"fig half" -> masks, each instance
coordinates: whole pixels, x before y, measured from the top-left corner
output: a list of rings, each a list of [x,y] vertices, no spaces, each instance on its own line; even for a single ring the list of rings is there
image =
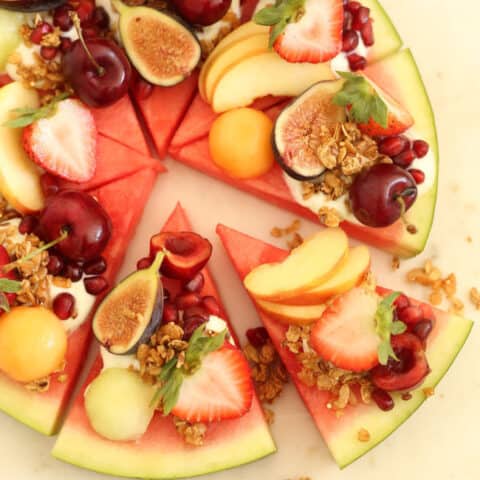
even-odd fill
[[[113,0],[115,7],[120,13],[119,30],[124,47],[130,60],[143,78],[152,84],[166,87],[176,85],[189,76],[201,60],[201,46],[193,32],[179,20],[171,15],[146,6],[128,7],[119,0]]]
[[[334,104],[333,97],[341,90],[344,80],[323,81],[315,84],[289,104],[280,114],[275,123],[273,131],[273,147],[276,160],[285,172],[291,177],[301,181],[312,181],[324,174],[325,168],[318,156],[318,150],[321,145],[319,134],[321,127],[325,125],[330,126],[346,120],[346,114],[345,109]]]
[[[164,258],[164,252],[159,252],[151,266],[147,269],[139,270],[127,277],[115,287],[99,306],[93,320],[92,326],[95,337],[111,353],[121,355],[134,353],[139,345],[148,341],[161,322],[163,311],[164,294],[159,269]]]

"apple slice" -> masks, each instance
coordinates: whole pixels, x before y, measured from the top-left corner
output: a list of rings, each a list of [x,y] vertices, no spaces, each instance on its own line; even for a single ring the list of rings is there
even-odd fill
[[[210,67],[223,52],[236,43],[256,34],[264,33],[268,34],[269,30],[268,26],[261,26],[251,21],[242,25],[234,30],[219,42],[215,49],[210,54],[202,67],[199,78],[199,88],[200,94],[206,102],[206,96],[204,86],[204,79]]]
[[[44,198],[40,183],[40,170],[28,157],[22,145],[22,129],[7,127],[3,124],[16,116],[11,110],[22,108],[37,108],[39,104],[38,95],[35,90],[26,88],[19,82],[14,82],[0,88],[0,192],[14,209],[25,214],[41,210],[44,205]]]
[[[254,56],[269,52],[269,37],[268,33],[261,33],[246,38],[231,45],[220,54],[210,66],[205,76],[205,83],[204,87],[207,100],[211,103],[216,86],[224,74],[235,65],[248,58]]]
[[[316,82],[324,80],[331,80],[335,78],[329,63],[312,64],[308,63],[289,63],[274,52],[269,52],[250,57],[233,66],[222,76],[215,89],[211,102],[213,110],[218,113],[226,111],[231,109],[250,105],[255,99],[269,95],[294,97],[299,95]]]
[[[293,250],[283,262],[261,265],[250,272],[244,280],[245,287],[255,299],[282,303],[287,299],[300,296],[305,292],[312,289],[325,282],[336,273],[338,267],[340,267],[348,254],[348,240],[346,235],[340,228],[331,228],[320,232],[306,239],[303,244]]]
[[[289,325],[291,324],[300,326],[309,325],[317,321],[321,317],[327,307],[321,304],[317,305],[298,306],[292,305],[287,305],[279,303],[270,302],[263,300],[257,300],[256,302],[260,309],[264,311],[269,317],[282,323]]]
[[[289,305],[300,306],[314,306],[324,302],[333,296],[341,294],[353,288],[361,282],[370,268],[370,253],[367,247],[362,245],[351,249],[346,260],[336,272],[325,282],[310,290],[302,292],[298,295],[287,299],[282,303]]]

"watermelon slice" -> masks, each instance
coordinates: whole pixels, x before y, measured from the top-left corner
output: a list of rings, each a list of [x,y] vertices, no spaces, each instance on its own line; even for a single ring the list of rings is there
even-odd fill
[[[276,448],[272,439],[259,402],[255,396],[250,412],[242,417],[213,424],[209,428],[204,445],[200,447],[187,446],[175,430],[172,420],[157,412],[145,435],[137,442],[115,442],[104,439],[92,430],[84,409],[84,392],[88,385],[99,373],[102,367],[102,361],[100,356],[96,361],[85,384],[81,390],[63,427],[53,450],[53,454],[56,458],[85,468],[114,475],[144,478],[176,478],[193,476],[225,469],[253,461],[275,452]],[[178,205],[164,226],[163,231],[189,231],[191,227],[182,208]],[[203,294],[218,296],[218,292],[208,271],[204,269],[205,283]],[[221,318],[227,318],[223,310]],[[167,282],[167,288],[171,289],[171,285]]]
[[[49,391],[42,393],[31,392],[19,384],[0,374],[0,409],[21,422],[44,434],[51,435],[57,432],[65,408],[84,360],[91,335],[90,319],[69,337],[65,368],[66,379],[63,383],[59,381],[59,374],[53,374]],[[104,253],[108,266],[105,275],[112,284],[121,265],[127,247],[133,235],[137,224],[142,214],[157,173],[151,169],[147,169],[91,192],[98,200],[108,213],[112,221],[112,237]],[[129,208],[125,209],[128,200]],[[124,208],[120,209],[121,204]]]
[[[307,387],[298,377],[300,365],[293,354],[283,346],[287,326],[277,322],[260,311],[259,315],[294,382],[296,387],[329,449],[339,466],[343,468],[367,452],[393,432],[399,426],[422,404],[426,397],[423,389],[436,386],[447,371],[464,344],[472,328],[473,322],[435,309],[436,325],[428,341],[427,356],[432,371],[420,388],[412,392],[412,398],[408,401],[402,400],[398,394],[394,395],[396,406],[389,412],[384,412],[374,405],[365,405],[349,406],[338,419],[334,411],[325,408],[329,400],[329,395],[313,387]],[[217,231],[235,268],[242,280],[254,268],[261,264],[281,261],[287,256],[288,252],[221,225],[218,225]],[[358,441],[358,431],[365,429],[370,433],[370,439],[365,442]]]
[[[119,142],[144,155],[150,155],[149,150],[134,108],[129,96],[124,94],[124,97],[111,106],[104,108],[90,109],[94,116],[98,132],[103,135]]]
[[[405,257],[416,255],[425,247],[431,228],[436,201],[438,166],[438,147],[435,124],[431,106],[415,61],[409,50],[402,50],[370,66],[365,73],[406,107],[415,119],[414,136],[424,139],[430,144],[434,158],[429,164],[427,175],[432,179],[431,186],[421,194],[406,216],[408,222],[417,226],[418,232],[414,235],[408,233],[400,220],[387,228],[372,228],[343,221],[342,227],[350,235],[377,247]],[[169,152],[173,158],[211,176],[226,182],[235,187],[253,194],[273,204],[314,221],[318,221],[317,216],[310,210],[295,201],[284,179],[284,175],[280,167],[276,166],[264,176],[249,180],[239,180],[229,177],[212,162],[209,151],[208,136],[179,148],[172,147]],[[273,107],[266,111],[272,116],[278,115],[278,111]]]
[[[59,180],[59,184],[61,188],[72,188],[87,191],[98,188],[109,183],[131,175],[144,169],[152,169],[158,172],[164,172],[165,168],[159,160],[139,152],[117,141],[100,134],[97,138],[97,163],[94,177],[90,181],[83,183],[76,183],[65,180]]]

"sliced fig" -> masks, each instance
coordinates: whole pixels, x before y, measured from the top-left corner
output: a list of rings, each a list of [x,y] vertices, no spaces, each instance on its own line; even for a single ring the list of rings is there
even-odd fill
[[[188,77],[198,64],[201,58],[201,47],[198,40],[192,31],[178,19],[167,13],[146,6],[128,7],[119,0],[114,0],[114,5],[120,13],[119,29],[123,44],[129,58],[142,77],[152,84],[166,87],[176,85]]]
[[[321,176],[325,172],[325,167],[318,156],[318,149],[322,146],[319,133],[322,126],[332,126],[340,122],[344,122],[346,118],[345,109],[334,104],[333,97],[342,89],[343,79],[328,81],[323,81],[314,85],[297,98],[282,111],[276,121],[273,132],[273,143],[276,160],[288,175],[300,181],[311,181]]]
[[[135,352],[139,344],[147,342],[162,320],[164,295],[159,269],[164,257],[164,252],[159,252],[149,268],[136,271],[119,283],[101,303],[94,317],[92,326],[94,334],[98,341],[113,354],[123,355]]]

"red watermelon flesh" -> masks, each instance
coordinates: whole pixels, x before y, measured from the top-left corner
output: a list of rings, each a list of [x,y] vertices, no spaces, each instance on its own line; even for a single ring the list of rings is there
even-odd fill
[[[31,392],[21,385],[0,374],[0,409],[4,411],[21,422],[42,433],[49,435],[56,433],[65,408],[76,382],[76,380],[84,360],[91,335],[90,318],[82,326],[69,336],[65,371],[52,375],[49,391],[42,393]],[[91,192],[110,215],[112,223],[112,236],[106,249],[103,254],[107,262],[108,267],[105,275],[112,285],[123,260],[124,254],[133,235],[156,177],[156,172],[150,169],[142,171],[136,174],[105,186]],[[118,201],[129,208],[120,213]],[[59,376],[66,373],[66,382],[59,381]]]
[[[135,442],[115,442],[107,440],[96,434],[90,425],[84,406],[84,392],[92,380],[97,377],[102,367],[102,360],[99,355],[67,418],[53,451],[55,457],[82,467],[115,475],[145,478],[173,478],[197,475],[227,468],[255,460],[275,451],[275,446],[271,437],[258,399],[254,398],[251,410],[241,418],[211,424],[208,428],[205,444],[200,447],[187,446],[175,430],[172,419],[156,413],[145,435]],[[191,227],[182,206],[178,205],[163,227],[162,231],[190,231]],[[219,299],[217,290],[208,270],[204,269],[205,283],[202,295],[212,295]],[[176,286],[166,279],[166,287],[174,290]],[[222,307],[222,318],[227,318],[225,312]],[[229,322],[230,331],[233,332]]]
[[[144,169],[152,169],[163,173],[165,169],[159,160],[139,152],[117,141],[100,134],[97,138],[97,152],[96,157],[97,161],[95,173],[94,177],[89,181],[84,183],[77,183],[64,180],[59,181],[61,188],[67,188],[80,189],[86,191],[98,188],[104,185],[129,176],[138,172]]]
[[[134,108],[128,95],[124,95],[121,99],[111,106],[104,108],[92,108],[91,111],[94,116],[98,132],[103,135],[110,138],[147,156],[150,155],[148,147]]]
[[[160,158],[165,156],[171,140],[178,126],[182,120],[196,92],[197,88],[198,73],[194,72],[190,77],[174,87],[154,87],[153,91],[150,96],[144,99],[137,97],[136,101],[157,151]]]
[[[294,354],[283,346],[287,326],[272,319],[258,310],[261,321],[265,326],[297,389],[329,449],[340,467],[346,466],[368,451],[390,434],[414,412],[425,400],[424,388],[433,387],[438,383],[446,372],[465,342],[473,325],[471,321],[435,309],[435,326],[428,340],[427,349],[427,356],[432,371],[420,388],[412,392],[412,399],[408,401],[402,400],[399,394],[394,394],[395,408],[389,412],[383,412],[375,405],[366,405],[362,404],[347,407],[339,418],[327,405],[330,400],[330,395],[313,387],[306,386],[298,377],[301,366]],[[222,225],[218,225],[217,232],[241,280],[253,269],[262,264],[282,261],[288,256],[288,252]],[[358,442],[358,433],[362,428],[367,429],[371,437],[367,442]],[[379,288],[380,293],[387,291]],[[415,304],[420,303],[412,300]]]
[[[0,88],[12,82],[12,80],[9,76],[8,74],[4,73],[5,74],[0,74]]]

